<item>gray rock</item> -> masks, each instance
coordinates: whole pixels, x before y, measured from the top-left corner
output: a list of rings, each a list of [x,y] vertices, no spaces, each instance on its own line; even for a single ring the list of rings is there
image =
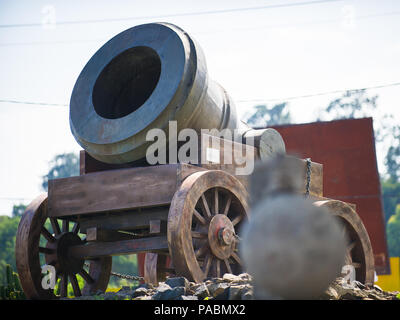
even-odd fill
[[[387,300],[384,296],[379,293],[378,294],[375,290],[375,292],[369,292],[367,297],[374,300]]]
[[[149,289],[147,289],[143,287],[139,287],[133,292],[132,297],[136,298],[135,297],[147,295],[149,293]]]
[[[228,289],[228,299],[231,300],[241,300],[242,293],[245,288],[245,286],[243,285],[231,285]]]
[[[132,291],[133,288],[129,286],[122,286],[120,290],[117,292],[123,292]]]
[[[378,285],[374,285],[373,288],[378,291],[383,292],[383,291]]]
[[[153,296],[153,300],[174,300],[179,298],[180,296],[185,295],[185,287],[173,287],[175,288],[166,289],[162,291],[157,291]]]
[[[320,299],[325,300],[338,300],[339,298],[339,296],[336,290],[332,287],[328,287],[325,291],[321,296]]]
[[[194,295],[189,295],[185,296],[183,295],[179,298],[177,299],[180,300],[198,300],[198,297]]]
[[[359,281],[355,281],[353,282],[355,286],[356,286],[360,289],[364,289],[362,290],[366,289],[366,286],[360,282]]]
[[[254,300],[254,294],[252,289],[245,289],[244,291],[243,289],[241,296],[241,300]]]
[[[252,277],[247,273],[241,273],[243,274],[239,274],[238,276],[241,280],[246,282],[250,282],[252,281]]]
[[[120,293],[118,296],[118,293],[111,292],[107,292],[103,295],[105,301],[106,300],[123,300],[126,296],[125,294],[121,295]],[[124,298],[121,298],[122,297]]]
[[[203,282],[201,285],[197,287],[195,291],[195,295],[203,299],[211,295],[207,287]]]
[[[145,295],[147,296],[140,296],[133,299],[135,300],[152,300],[152,298],[153,297],[149,296]]]
[[[222,279],[227,282],[235,282],[242,281],[242,278],[236,275],[230,274],[231,273],[226,273],[224,274]]]
[[[229,285],[226,283],[212,283],[208,285],[207,288],[211,296],[215,298],[219,297],[222,298],[222,297],[225,293],[226,292],[224,291],[228,291]],[[226,293],[227,296],[227,292]]]
[[[190,285],[188,280],[186,278],[182,277],[172,277],[174,278],[169,278],[165,280],[165,284],[169,285],[171,288],[180,287],[184,287],[187,289],[188,289]]]

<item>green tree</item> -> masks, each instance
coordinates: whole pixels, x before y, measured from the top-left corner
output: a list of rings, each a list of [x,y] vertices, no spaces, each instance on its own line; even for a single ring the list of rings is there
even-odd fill
[[[400,255],[400,205],[397,205],[395,214],[391,216],[387,224],[386,230],[387,232],[387,240],[389,252],[389,255],[393,257],[399,257]]]
[[[0,244],[1,248],[0,253],[0,284],[4,284],[5,278],[5,268],[7,264],[11,265],[14,270],[16,269],[15,254],[15,240],[19,222],[21,217],[0,216]]]
[[[50,168],[49,173],[43,176],[42,187],[46,192],[48,188],[48,181],[51,179],[61,178],[79,175],[79,159],[77,155],[73,153],[67,153],[65,154],[60,154],[55,156],[50,162]]]
[[[18,204],[20,205],[13,205],[12,213],[12,217],[21,217],[25,211],[27,206],[28,205],[22,204]]]
[[[385,163],[388,176],[390,181],[395,182],[400,182],[400,125],[396,125],[391,128],[387,131],[386,137],[390,136],[392,142],[387,152],[385,159]]]
[[[400,202],[400,183],[394,182],[393,181],[389,179],[390,180],[383,180],[381,181],[382,193],[383,203],[385,215],[385,222],[387,222],[391,216],[395,213],[396,207]]]
[[[286,102],[274,105],[272,108],[268,108],[267,105],[258,105],[254,107],[255,111],[247,118],[246,122],[250,125],[263,127],[284,124],[289,124],[291,121],[291,116],[289,111],[287,107],[288,105]]]
[[[331,101],[328,105],[322,112],[318,118],[318,121],[325,120],[325,119],[330,120],[348,119],[360,117],[364,117],[368,115],[367,109],[371,110],[375,109],[378,97],[377,95],[372,97],[367,96],[365,88],[360,90],[349,90],[343,93],[343,95]]]

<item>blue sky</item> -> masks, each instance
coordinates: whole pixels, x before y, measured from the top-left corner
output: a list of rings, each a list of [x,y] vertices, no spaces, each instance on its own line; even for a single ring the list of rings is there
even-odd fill
[[[199,42],[205,53],[210,76],[224,87],[236,102],[239,114],[243,116],[264,99],[284,98],[337,90],[367,87],[400,82],[400,2],[395,0],[348,0],[302,5],[306,0],[235,1],[175,1],[121,1],[24,1],[0,0],[0,100],[11,100],[68,104],[74,83],[86,62],[109,38],[130,27],[147,22],[166,21],[179,25]],[[28,202],[40,193],[41,176],[47,173],[48,163],[55,154],[81,150],[70,133],[68,106],[42,106],[0,102],[0,214],[10,214],[13,203]],[[315,121],[319,108],[326,106],[337,94],[290,100],[290,111],[296,122]],[[400,121],[400,85],[369,91],[370,95],[379,94],[378,109],[373,115],[377,126],[383,114],[393,114],[396,122]],[[249,8],[294,3],[298,5],[250,10],[228,11],[235,8]],[[379,170],[383,169],[382,158],[389,141],[378,148]],[[82,21],[117,19],[123,20],[92,23],[64,24],[65,21]],[[228,10],[224,12],[196,15],[180,15],[176,14]],[[33,24],[33,26],[15,27],[20,24]]]

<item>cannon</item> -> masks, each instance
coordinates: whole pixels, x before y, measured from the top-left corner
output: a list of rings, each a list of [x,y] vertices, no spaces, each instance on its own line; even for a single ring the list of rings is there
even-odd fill
[[[111,272],[113,255],[146,253],[144,281],[155,283],[172,274],[184,276],[195,282],[229,273],[239,274],[243,269],[238,243],[241,226],[250,218],[248,186],[248,175],[239,173],[248,162],[266,160],[285,151],[284,141],[277,131],[272,129],[252,129],[238,119],[233,101],[221,86],[209,78],[203,52],[194,39],[177,26],[166,23],[151,23],[133,27],[115,36],[101,47],[86,64],[75,83],[70,100],[70,125],[72,134],[83,149],[80,154],[80,175],[76,177],[62,178],[49,181],[48,193],[40,195],[27,208],[19,224],[16,239],[16,261],[21,284],[27,297],[31,299],[49,299],[67,296],[67,284],[71,283],[75,296],[106,290]],[[322,192],[322,165],[299,158],[305,181],[298,192],[306,194],[319,206],[324,206],[340,220],[349,240],[346,264],[355,267],[356,279],[364,283],[373,283],[374,270],[371,245],[366,231],[352,204],[325,198]],[[184,161],[169,158],[166,164],[152,164],[147,161],[146,153],[152,143],[147,136],[152,129],[162,129],[166,134],[166,144],[157,152],[168,152],[177,142],[170,126],[175,121],[177,132],[187,127],[199,133],[195,151],[198,162]],[[42,286],[42,265],[54,266],[60,292]],[[211,129],[234,131],[230,139],[218,136]],[[84,286],[79,285],[78,274],[83,280]],[[210,129],[207,134],[202,129]]]

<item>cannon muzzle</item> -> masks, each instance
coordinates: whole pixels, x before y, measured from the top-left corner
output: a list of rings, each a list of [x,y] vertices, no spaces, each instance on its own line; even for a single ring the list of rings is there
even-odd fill
[[[243,133],[240,139],[245,143],[247,137],[255,137],[256,144],[262,147],[273,129],[264,130],[256,132],[238,120],[235,107],[227,92],[218,84],[209,78],[205,58],[200,47],[185,31],[174,25],[166,23],[151,23],[130,28],[115,36],[101,47],[91,58],[81,72],[74,86],[70,102],[70,124],[72,133],[79,144],[91,155],[98,160],[108,163],[126,163],[145,158],[147,148],[152,142],[146,140],[146,134],[150,129],[157,128],[168,131],[168,121],[177,121],[178,131],[184,128],[191,128],[195,130],[208,129],[240,129]],[[283,140],[276,144],[277,131],[274,135],[274,148],[279,151],[285,150]]]

